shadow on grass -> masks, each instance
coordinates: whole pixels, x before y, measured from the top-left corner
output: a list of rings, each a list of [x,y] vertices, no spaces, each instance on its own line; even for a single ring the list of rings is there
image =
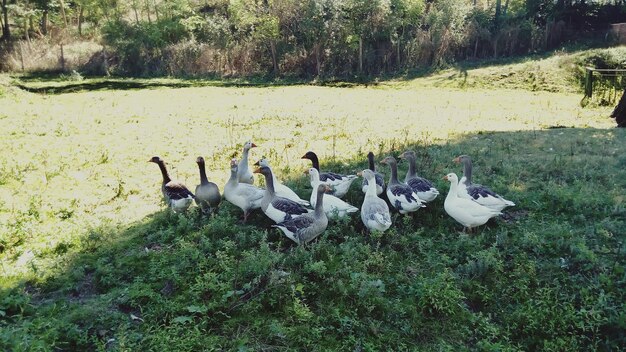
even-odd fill
[[[626,159],[625,130],[562,129],[528,132],[479,133],[443,144],[423,145],[399,145],[393,150],[377,150],[376,159],[398,154],[408,148],[418,151],[418,173],[433,180],[442,195],[411,218],[394,214],[394,226],[384,235],[364,235],[358,213],[344,221],[332,222],[324,234],[307,247],[297,247],[276,230],[262,213],[256,211],[246,226],[238,223],[241,211],[226,202],[215,218],[204,218],[195,209],[183,216],[163,210],[125,228],[105,227],[90,230],[81,238],[77,254],[66,247],[59,257],[66,263],[58,274],[40,282],[29,282],[0,292],[0,347],[5,350],[186,350],[217,349],[288,350],[308,346],[312,348],[344,350],[366,344],[375,349],[415,346],[427,350],[445,346],[461,349],[489,345],[532,350],[556,342],[571,346],[613,349],[626,346],[626,338],[619,324],[626,293],[623,268],[626,263],[623,244],[626,215],[623,199]],[[450,159],[460,154],[472,155],[475,164],[474,177],[518,204],[506,212],[512,216],[492,221],[469,237],[441,208],[449,186],[440,178],[449,172],[462,172]],[[350,174],[366,167],[365,157],[353,160],[321,161],[321,168]],[[363,198],[358,179],[345,199],[359,207]],[[584,312],[594,310],[602,319],[587,320]],[[311,189],[295,188],[304,199]],[[390,170],[377,163],[378,171],[388,175]],[[288,185],[304,184],[300,179],[287,181]],[[407,166],[400,164],[400,176]]]

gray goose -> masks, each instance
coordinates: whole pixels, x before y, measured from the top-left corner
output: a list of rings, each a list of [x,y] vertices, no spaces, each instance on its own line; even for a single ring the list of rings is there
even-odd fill
[[[164,160],[157,156],[153,156],[148,162],[156,163],[159,167],[163,178],[161,189],[166,203],[174,212],[178,213],[185,212],[189,207],[195,197],[193,193],[182,183],[171,179],[167,170]]]
[[[405,183],[409,185],[422,201],[427,202],[431,202],[439,195],[439,191],[435,188],[432,182],[424,178],[417,176],[416,171],[416,154],[412,151],[406,151],[398,157],[407,160],[409,164],[409,168],[407,173],[405,177]]]
[[[505,199],[487,187],[479,184],[472,183],[472,162],[470,157],[466,155],[461,155],[454,159],[455,163],[463,163],[463,176],[459,181],[457,191],[459,197],[470,199],[484,206],[496,211],[500,211],[509,206],[515,206],[515,203]]]
[[[367,155],[369,167],[369,171],[370,170],[374,172],[376,187],[376,195],[380,195],[383,191],[385,186],[383,175],[375,171],[374,155],[371,151]],[[366,194],[368,187],[368,181],[365,177],[362,182],[362,192]]]
[[[330,186],[332,191],[329,193],[337,197],[343,197],[348,191],[352,182],[358,177],[355,175],[343,175],[335,173],[329,172],[320,172],[319,161],[317,156],[313,151],[309,151],[301,158],[311,160],[313,167],[319,172],[320,180],[321,182]]]
[[[299,245],[305,244],[316,238],[318,236],[327,228],[328,220],[323,208],[324,196],[325,192],[331,191],[329,185],[320,184],[317,188],[317,199],[315,209],[313,213],[304,214],[295,218],[292,218],[272,226],[278,228],[289,238]]]
[[[208,181],[205,166],[205,161],[203,157],[199,156],[196,161],[199,167],[200,179],[200,184],[196,186],[195,193],[196,198],[195,199],[196,203],[201,209],[203,213],[208,214],[216,212],[221,201],[221,197],[219,189],[215,183]]]
[[[413,191],[411,187],[404,183],[399,182],[397,178],[397,162],[392,156],[388,156],[381,161],[382,164],[390,165],[391,170],[391,174],[386,193],[391,204],[394,207],[402,214],[408,214],[409,212],[413,212],[424,206],[422,201],[417,194]]]
[[[377,196],[377,188],[375,185],[375,173],[370,169],[366,169],[359,173],[359,176],[362,176],[369,181],[368,186],[361,209],[361,218],[364,225],[371,231],[373,230],[382,232],[388,229],[392,224],[388,205],[385,201]]]
[[[266,215],[276,223],[280,223],[295,217],[308,213],[309,209],[298,203],[287,198],[281,197],[276,195],[271,171],[270,167],[265,166],[261,166],[254,171],[254,173],[260,173],[265,177],[266,189],[263,197],[261,201],[261,208]]]

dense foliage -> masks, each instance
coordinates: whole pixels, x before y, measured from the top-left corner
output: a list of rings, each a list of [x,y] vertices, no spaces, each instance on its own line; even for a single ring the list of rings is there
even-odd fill
[[[625,21],[623,5],[611,2],[520,0],[473,1],[465,0],[218,0],[203,1],[183,0],[135,0],[127,2],[102,0],[65,1],[61,0],[16,0],[12,3],[5,0],[3,34],[5,39],[18,36],[26,39],[46,37],[54,38],[54,42],[70,41],[78,37],[102,38],[110,54],[96,59],[107,61],[113,72],[135,75],[207,75],[234,76],[267,74],[303,77],[345,77],[357,75],[373,75],[441,65],[457,60],[511,56],[553,49],[567,40],[591,35],[605,40],[609,23]],[[6,46],[4,52],[17,52],[14,57],[23,56],[23,48]],[[106,63],[100,72],[109,70]]]

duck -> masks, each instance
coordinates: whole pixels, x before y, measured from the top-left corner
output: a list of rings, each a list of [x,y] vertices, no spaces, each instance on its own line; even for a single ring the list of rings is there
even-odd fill
[[[349,213],[356,213],[359,209],[331,194],[324,194],[324,211],[329,218],[337,217],[340,218],[345,217]],[[322,184],[320,180],[318,170],[313,167],[306,171],[309,175],[311,185],[314,191],[318,189],[318,186]],[[312,191],[310,201],[311,205],[315,208],[317,201],[317,193]]]
[[[386,202],[377,196],[377,186],[375,180],[375,174],[373,170],[369,169],[366,169],[356,175],[361,176],[368,180],[368,186],[361,208],[361,219],[368,231],[374,231],[383,232],[387,230],[392,224],[389,208]]]
[[[470,199],[482,205],[497,211],[501,211],[508,206],[515,206],[514,202],[505,199],[487,187],[479,184],[472,183],[472,162],[470,157],[466,155],[461,155],[452,160],[455,162],[463,164],[463,175],[459,182],[458,189],[458,193],[459,197]]]
[[[459,197],[458,192],[459,183],[458,176],[454,173],[448,173],[443,179],[450,182],[450,189],[444,202],[444,208],[447,214],[449,215],[471,232],[472,228],[483,225],[490,219],[502,214],[500,211],[489,208],[467,198]]]
[[[200,184],[195,187],[195,199],[196,203],[201,209],[203,213],[208,214],[215,213],[221,201],[221,197],[219,188],[215,183],[208,181],[205,168],[205,162],[204,157],[200,156],[195,160],[199,168],[200,178]]]
[[[321,172],[319,166],[319,161],[317,155],[313,151],[309,151],[301,158],[311,160],[313,166],[319,173],[320,181],[325,184],[327,184],[331,187],[332,191],[329,193],[337,197],[343,197],[348,191],[352,182],[358,177],[355,175],[343,175],[335,173],[329,172]]]
[[[403,215],[416,211],[422,207],[426,207],[423,202],[407,183],[401,183],[397,178],[397,163],[394,157],[388,156],[382,160],[381,163],[387,165],[391,168],[391,174],[390,179],[387,185],[387,189],[386,193],[391,204],[395,208]]]
[[[171,179],[167,170],[164,160],[158,156],[153,156],[148,162],[156,163],[159,167],[163,178],[161,190],[166,203],[175,213],[184,213],[190,206],[196,196],[182,183]]]
[[[273,181],[271,168],[266,166],[262,166],[253,171],[262,175],[265,177],[266,187],[261,203],[261,208],[266,215],[276,223],[281,223],[292,218],[308,213],[309,209],[298,203],[292,200],[276,195]]]
[[[428,203],[432,201],[439,195],[439,191],[435,188],[432,182],[424,178],[417,176],[416,171],[416,157],[415,152],[411,151],[406,151],[399,156],[400,160],[401,159],[407,160],[409,164],[409,168],[405,177],[405,183],[409,185],[422,201]]]
[[[384,179],[383,175],[375,171],[374,155],[373,152],[368,152],[367,157],[369,166],[369,170],[373,171],[375,176],[376,188],[376,195],[380,195],[383,191],[385,186]],[[362,185],[362,192],[365,194],[368,188],[368,183],[369,181],[365,178],[363,178]]]
[[[238,171],[237,176],[240,183],[253,184],[254,182],[254,178],[252,173],[249,168],[248,163],[249,153],[251,148],[257,147],[257,145],[250,141],[246,141],[248,142],[244,143],[242,157],[238,165]]]
[[[301,216],[289,219],[271,226],[281,230],[289,239],[293,240],[296,244],[301,245],[308,243],[314,239],[326,230],[328,223],[328,219],[324,209],[325,193],[330,191],[330,186],[323,184],[319,184],[316,190],[316,204],[314,212],[305,214]]]
[[[229,179],[224,187],[224,198],[231,203],[243,210],[243,222],[246,222],[251,210],[261,208],[261,202],[265,192],[264,190],[249,184],[244,183],[240,183],[237,175],[238,167],[237,159],[232,159],[230,164],[231,174]]]
[[[309,206],[310,202],[302,199],[292,190],[288,187],[283,184],[279,181],[274,173],[272,173],[274,187],[277,195],[294,201],[305,206]],[[253,165],[258,166],[265,166],[270,167],[269,161],[264,157],[258,161]]]

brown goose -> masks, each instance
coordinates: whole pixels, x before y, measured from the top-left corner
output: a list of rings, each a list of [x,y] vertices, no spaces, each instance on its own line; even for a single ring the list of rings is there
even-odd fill
[[[161,189],[166,203],[173,211],[179,213],[187,210],[195,197],[193,193],[191,193],[185,185],[177,181],[173,181],[170,177],[163,159],[158,156],[153,156],[148,162],[156,163],[159,167],[163,178]]]
[[[321,182],[330,186],[332,190],[330,194],[331,194],[337,197],[341,197],[345,195],[348,191],[352,182],[358,177],[355,175],[343,175],[335,173],[329,172],[321,172],[319,166],[319,161],[317,156],[313,151],[309,151],[301,158],[311,160],[313,167],[318,170]]]
[[[412,151],[406,151],[398,157],[407,160],[409,164],[409,168],[407,173],[405,177],[405,183],[407,183],[419,197],[422,201],[426,202],[430,202],[434,200],[439,194],[439,192],[430,181],[424,178],[417,176],[416,171],[416,154]]]
[[[292,200],[282,197],[276,195],[271,170],[268,166],[261,166],[254,171],[254,173],[260,173],[265,177],[266,189],[263,197],[261,201],[261,208],[266,215],[276,223],[280,223],[295,217],[308,213],[309,209],[298,203]]]
[[[515,203],[505,199],[487,187],[479,184],[472,183],[472,162],[470,157],[466,155],[461,155],[454,159],[455,163],[463,163],[463,177],[459,180],[457,193],[459,197],[470,199],[482,205],[497,211],[501,211],[508,206],[514,206]]]
[[[391,170],[391,174],[389,182],[387,186],[387,195],[390,202],[401,214],[405,214],[416,211],[420,208],[424,206],[422,201],[416,193],[412,189],[412,188],[405,183],[400,183],[397,178],[397,162],[392,156],[388,156],[381,161],[382,164],[390,165]]]
[[[301,245],[309,242],[321,234],[327,228],[328,220],[323,208],[324,197],[324,193],[330,191],[330,187],[328,185],[320,184],[317,188],[317,199],[315,209],[313,213],[309,213],[284,221],[272,226],[278,228],[289,238],[299,245]]]
[[[195,199],[197,205],[202,209],[203,213],[208,214],[216,212],[221,201],[221,197],[219,189],[215,183],[208,181],[206,174],[204,157],[197,157],[196,163],[198,164],[200,176],[200,184],[196,186],[195,193],[196,198]]]
[[[376,195],[380,195],[383,191],[385,186],[383,175],[375,171],[374,155],[371,151],[367,155],[368,160],[369,170],[373,171],[374,173],[376,185]],[[366,193],[368,189],[368,182],[369,182],[367,178],[363,178],[362,185],[362,193]]]

